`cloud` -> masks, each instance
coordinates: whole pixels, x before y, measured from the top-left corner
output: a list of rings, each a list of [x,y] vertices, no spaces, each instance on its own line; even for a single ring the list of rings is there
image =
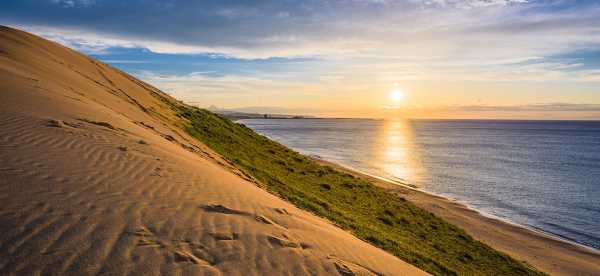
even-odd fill
[[[600,82],[600,70],[585,70],[581,72],[580,71],[579,78],[580,80],[585,81],[596,82]]]
[[[528,3],[528,0],[426,0],[425,3],[430,5],[449,6],[468,9],[477,7],[496,6],[504,6],[513,4],[517,4]]]
[[[574,72],[598,68],[589,68],[586,59],[577,61],[553,58],[558,55],[600,48],[600,5],[592,1],[476,0],[437,0],[261,1],[257,3],[245,1],[187,1],[183,0],[81,1],[52,0],[48,2],[30,1],[0,2],[0,22],[6,22],[90,54],[104,54],[112,48],[143,48],[155,53],[176,54],[211,54],[227,58],[255,59],[311,57],[339,65],[330,75],[352,78],[352,70],[343,68],[360,69],[380,81],[425,80],[516,81],[548,81],[571,80],[595,83],[599,78],[592,73]]]
[[[119,64],[144,64],[151,63],[150,61],[136,60],[126,60],[120,59],[122,60],[117,59],[113,60],[109,59],[105,59],[102,61],[106,63]]]
[[[460,106],[446,107],[447,110],[465,111],[474,112],[488,111],[515,112],[540,112],[538,111],[547,112],[600,112],[600,104],[587,104],[565,103],[542,103],[540,104],[514,105],[510,106],[494,106],[480,105]]]
[[[283,94],[301,90],[310,90],[312,86],[301,83],[291,83],[285,79],[281,79],[280,75],[272,75],[266,74],[260,77],[255,76],[233,75],[214,75],[212,71],[194,72],[187,74],[161,74],[145,71],[134,74],[143,80],[153,84],[177,98],[184,99],[188,102],[202,102],[219,104],[235,102],[241,99],[251,100],[257,102],[264,98],[273,99],[283,96]]]
[[[52,3],[60,6],[68,8],[72,8],[78,6],[89,6],[95,4],[95,0],[51,0]]]
[[[65,40],[76,40],[82,45],[92,44],[100,48],[99,38],[111,38],[104,46],[109,47],[118,42],[127,47],[138,46],[162,53],[219,53],[242,58],[263,58],[277,56],[295,57],[300,56],[395,56],[442,57],[455,59],[474,57],[493,59],[504,59],[514,56],[536,56],[552,54],[574,48],[596,47],[600,42],[597,34],[600,30],[598,5],[588,4],[564,8],[553,1],[493,0],[316,1],[262,1],[258,2],[240,1],[185,1],[181,0],[159,1],[94,1],[53,0],[54,5],[35,5],[36,1],[21,1],[10,4],[0,4],[0,18],[3,22],[31,26],[29,30],[44,34],[46,29],[36,29],[40,26],[50,27]],[[72,8],[63,9],[65,4]]]
[[[143,45],[136,42],[115,36],[102,36],[80,30],[76,30],[68,28],[60,28],[41,26],[18,25],[14,27],[38,34],[47,39],[57,42],[61,44],[81,51],[90,54],[104,54],[108,49],[116,47],[130,48],[143,47]]]

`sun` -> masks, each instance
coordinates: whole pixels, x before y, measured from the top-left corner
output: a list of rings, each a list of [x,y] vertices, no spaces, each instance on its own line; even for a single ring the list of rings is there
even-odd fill
[[[403,100],[404,96],[403,92],[402,91],[398,89],[395,89],[391,91],[388,96],[391,101],[397,103]]]

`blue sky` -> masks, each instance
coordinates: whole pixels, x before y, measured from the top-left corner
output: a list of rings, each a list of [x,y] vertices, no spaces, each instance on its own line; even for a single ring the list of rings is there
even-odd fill
[[[422,117],[444,117],[453,112],[479,110],[489,110],[487,116],[540,118],[544,106],[558,118],[596,118],[600,112],[600,1],[540,0],[422,0],[224,1],[144,0],[122,1],[96,0],[5,0],[0,3],[0,23],[29,31],[86,53],[146,80],[179,98],[203,106],[215,105],[228,108],[252,107],[256,110],[277,107],[282,112],[366,116],[396,115]],[[405,102],[390,104],[387,94],[392,90],[403,90]],[[557,108],[566,110],[558,115]],[[513,113],[493,113],[508,110]]]

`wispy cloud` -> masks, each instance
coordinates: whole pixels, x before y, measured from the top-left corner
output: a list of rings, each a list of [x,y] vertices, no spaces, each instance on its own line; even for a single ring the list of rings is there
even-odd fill
[[[230,107],[232,102],[239,102],[254,103],[258,104],[267,101],[271,101],[275,103],[274,99],[288,95],[298,91],[310,92],[311,88],[316,90],[317,86],[300,83],[292,83],[278,76],[262,76],[224,75],[215,76],[209,71],[204,72],[194,72],[187,74],[159,74],[151,72],[139,72],[135,75],[157,86],[167,92],[178,98],[183,99],[188,102],[201,102],[219,104],[223,106]]]
[[[596,47],[600,41],[596,34],[600,31],[598,21],[599,7],[593,4],[579,5],[564,9],[553,1],[486,0],[322,1],[283,2],[279,1],[262,1],[258,3],[239,1],[224,3],[177,1],[139,1],[117,2],[103,1],[91,6],[92,1],[53,0],[53,3],[65,4],[74,7],[70,9],[49,6],[33,7],[24,2],[3,8],[0,17],[7,23],[32,25],[31,30],[36,31],[37,26],[53,27],[56,35],[84,46],[92,45],[98,48],[105,37],[111,38],[104,45],[139,46],[163,53],[188,53],[211,52],[246,58],[262,58],[276,56],[402,56],[428,56],[452,58],[473,57],[495,59],[519,56],[545,55],[578,47]],[[77,26],[78,30],[66,30],[64,26]],[[49,29],[38,29],[38,33],[46,33]],[[43,8],[48,10],[43,13],[38,11]]]
[[[68,8],[72,8],[78,6],[89,6],[95,4],[95,0],[51,0],[52,3],[60,6]]]
[[[477,79],[524,79],[529,75],[540,76],[544,79],[578,77],[562,72],[577,64],[561,61],[559,67],[550,57],[560,54],[598,48],[600,44],[600,5],[585,1],[572,1],[571,6],[562,1],[490,0],[451,0],[309,1],[297,2],[263,1],[257,4],[244,1],[222,3],[181,1],[109,2],[51,0],[54,6],[69,5],[72,9],[51,6],[31,7],[26,2],[10,5],[0,10],[0,20],[18,26],[89,53],[101,54],[113,47],[146,48],[153,52],[185,54],[212,53],[228,57],[251,59],[275,57],[312,57],[337,61],[360,58],[363,65],[369,60],[374,67],[393,59],[395,65],[407,67],[419,61],[418,68],[409,68],[414,72],[442,71],[445,75],[457,73]],[[530,64],[520,64],[519,59],[544,59]],[[410,74],[423,80],[425,74]]]
[[[103,62],[117,64],[143,64],[150,63],[150,61],[134,60],[128,60],[120,59],[122,60],[117,59],[111,60],[113,59],[104,59]]]
[[[449,110],[472,111],[474,112],[489,111],[521,112],[542,111],[574,112],[573,111],[580,112],[588,111],[595,112],[600,112],[600,104],[592,104],[560,103],[542,103],[540,104],[514,105],[502,106],[475,105],[463,106],[459,106],[445,107]]]

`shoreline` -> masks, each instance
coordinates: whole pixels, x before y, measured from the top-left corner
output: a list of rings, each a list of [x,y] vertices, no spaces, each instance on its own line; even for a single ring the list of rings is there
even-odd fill
[[[569,239],[560,235],[532,226],[525,225],[514,222],[507,218],[505,218],[482,211],[472,206],[467,203],[442,194],[437,194],[433,192],[418,188],[414,185],[407,184],[402,182],[368,173],[355,168],[328,161],[316,156],[311,156],[316,162],[322,162],[339,167],[344,168],[345,171],[352,171],[356,173],[388,183],[392,185],[396,185],[400,187],[422,193],[458,204],[462,205],[467,208],[478,213],[484,217],[500,221],[518,227],[526,229],[559,241],[582,247],[595,253],[600,255],[600,250],[590,246]]]
[[[435,214],[445,220],[461,228],[476,239],[494,248],[542,271],[551,275],[596,275],[600,273],[600,250],[575,242],[542,230],[518,224],[496,216],[479,211],[459,201],[419,189],[393,180],[363,172],[352,168],[328,161],[310,154],[311,159],[321,164],[328,165],[357,177],[364,179],[379,187],[383,188],[408,200],[417,206]]]

